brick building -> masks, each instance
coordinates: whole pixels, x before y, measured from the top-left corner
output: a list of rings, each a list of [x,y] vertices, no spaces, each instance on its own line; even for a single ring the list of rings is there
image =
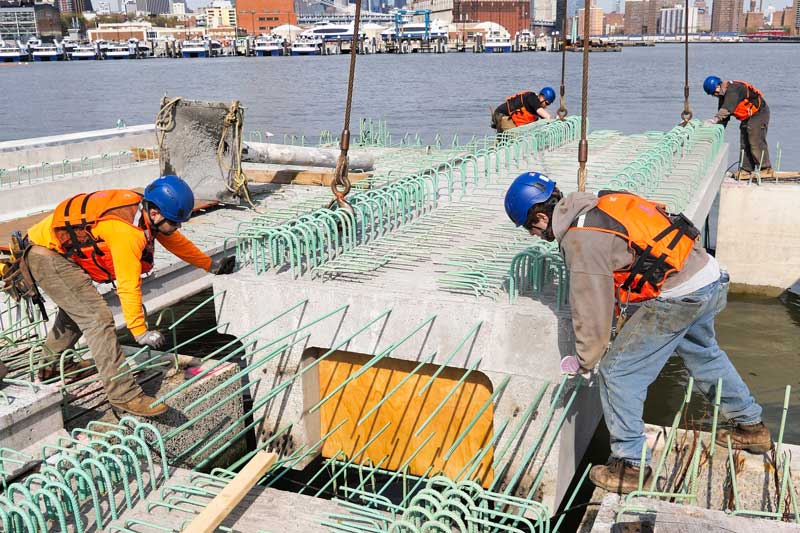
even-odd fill
[[[235,7],[238,27],[245,30],[248,34],[255,35],[271,32],[275,28],[284,24],[297,25],[297,15],[294,8],[294,0],[236,0]]]
[[[740,0],[714,0],[712,9],[711,32],[739,32],[740,21],[743,17],[743,2]]]
[[[531,24],[530,13],[530,0],[453,0],[453,21],[468,20],[472,22],[496,22],[505,28],[513,39],[517,32],[523,29],[529,29]]]

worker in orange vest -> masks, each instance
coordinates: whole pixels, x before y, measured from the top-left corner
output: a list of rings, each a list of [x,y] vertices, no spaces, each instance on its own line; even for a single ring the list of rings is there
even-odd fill
[[[740,139],[741,167],[737,175],[737,179],[747,179],[758,168],[761,177],[770,177],[774,175],[770,160],[767,139],[770,111],[761,91],[746,81],[724,81],[716,76],[710,76],[705,79],[703,86],[705,92],[709,95],[717,97],[719,101],[718,110],[715,116],[704,122],[708,125],[720,124],[726,128],[731,116],[740,120]]]
[[[499,133],[543,119],[551,119],[550,113],[545,109],[554,101],[556,94],[553,88],[545,87],[537,94],[531,91],[523,91],[508,97],[505,102],[496,108],[492,113],[491,127]]]
[[[145,394],[130,372],[125,373],[123,367],[126,360],[117,337],[113,314],[93,283],[114,283],[128,328],[139,345],[158,349],[164,346],[165,338],[158,330],[148,329],[142,307],[141,276],[152,269],[156,241],[186,262],[214,274],[225,274],[233,272],[235,259],[227,256],[214,261],[177,230],[190,219],[194,204],[194,196],[188,184],[176,175],[159,177],[146,187],[143,195],[131,190],[106,190],[79,194],[65,200],[48,216],[28,230],[29,243],[25,256],[29,270],[36,283],[59,308],[45,345],[50,357],[74,346],[83,333],[110,402],[115,407],[138,416],[149,417],[165,413],[166,404],[150,407],[156,399]],[[44,381],[58,377],[60,371],[55,360],[49,359],[39,370],[39,378]],[[64,373],[85,373],[92,364],[88,360],[68,361]]]
[[[624,191],[576,192],[564,196],[551,179],[535,171],[518,176],[505,194],[505,209],[511,221],[546,241],[557,241],[569,274],[569,298],[575,341],[575,355],[568,355],[561,360],[561,371],[596,381],[610,440],[611,456],[608,464],[594,466],[588,475],[595,485],[608,491],[626,493],[638,489],[640,477],[647,483],[652,474],[650,467],[651,451],[647,445],[642,408],[650,386],[673,355],[681,358],[699,390],[710,398],[720,394],[720,413],[731,425],[718,431],[715,442],[756,453],[766,453],[772,446],[770,431],[762,422],[762,409],[715,338],[714,318],[726,306],[729,277],[698,242],[699,231],[685,215],[668,213],[663,205]],[[628,303],[642,304],[625,323]],[[612,327],[617,308],[616,337],[612,338]],[[721,393],[716,389],[722,380]]]

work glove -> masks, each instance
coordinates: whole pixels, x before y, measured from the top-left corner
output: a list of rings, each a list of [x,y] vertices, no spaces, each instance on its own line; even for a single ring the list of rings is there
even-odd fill
[[[144,333],[135,337],[137,343],[142,346],[148,346],[154,349],[158,349],[165,345],[165,338],[159,331],[155,330],[149,330]]]
[[[707,119],[702,123],[706,126],[712,126],[718,124],[718,121],[716,117],[712,117],[712,118]]]
[[[581,366],[580,362],[576,356],[565,356],[560,363],[560,370],[563,375],[574,376],[580,376],[590,382],[596,371],[586,369]]]
[[[213,260],[211,265],[210,272],[215,275],[222,275],[229,274],[233,273],[236,265],[236,261],[235,256],[224,256]]]

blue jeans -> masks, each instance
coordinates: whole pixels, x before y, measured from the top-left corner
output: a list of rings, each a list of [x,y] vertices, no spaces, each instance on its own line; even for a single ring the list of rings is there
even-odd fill
[[[729,276],[724,272],[720,279],[688,295],[674,299],[658,298],[644,302],[624,326],[599,365],[599,389],[606,423],[610,433],[612,456],[633,465],[639,465],[645,438],[642,416],[647,390],[673,354],[680,356],[694,379],[695,385],[709,398],[715,398],[717,379],[722,378],[720,413],[726,418],[737,423],[748,424],[761,422],[761,410],[726,354],[717,343],[714,327],[714,317],[726,307]],[[645,459],[649,463],[651,454],[649,448]]]

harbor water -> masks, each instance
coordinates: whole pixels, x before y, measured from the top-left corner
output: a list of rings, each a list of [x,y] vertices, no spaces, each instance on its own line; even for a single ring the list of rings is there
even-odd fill
[[[240,100],[246,107],[246,130],[267,130],[279,136],[286,134],[305,135],[310,141],[323,130],[340,131],[347,74],[347,56],[319,57],[232,57],[209,59],[157,59],[115,62],[64,62],[0,68],[0,110],[4,118],[0,141],[112,127],[120,117],[129,125],[152,122],[163,94],[210,100]],[[358,57],[353,117],[385,118],[394,133],[419,132],[429,141],[438,132],[447,142],[457,132],[462,138],[489,133],[489,109],[517,90],[560,84],[560,55],[549,53],[492,54],[372,55]],[[622,53],[591,54],[589,113],[591,129],[613,129],[628,133],[669,129],[679,121],[683,103],[683,48],[675,44],[646,48],[625,48]],[[797,407],[800,388],[800,304],[796,300],[731,296],[728,307],[717,319],[718,338],[765,410],[765,419],[777,433],[786,384],[794,386],[791,407]],[[777,163],[776,143],[782,144],[781,168],[800,169],[800,138],[794,130],[800,115],[795,107],[795,87],[800,61],[797,44],[696,44],[691,46],[691,106],[697,118],[709,118],[716,110],[716,101],[702,93],[701,82],[707,74],[750,81],[763,90],[771,109],[769,143]],[[669,424],[680,403],[688,376],[679,360],[673,359],[649,392],[645,415],[647,422]],[[580,54],[567,54],[566,104],[572,114],[580,111]],[[732,147],[730,164],[735,162],[739,123],[732,122],[726,134]],[[800,426],[792,422],[792,410],[785,434],[789,442],[800,443]],[[711,407],[699,401],[693,402],[694,416],[701,420]],[[205,323],[196,325],[199,332],[209,327]]]
[[[303,135],[311,140],[323,130],[341,131],[348,61],[346,56],[309,57],[239,57],[43,63],[0,68],[0,112],[3,118],[0,141],[111,127],[121,118],[129,125],[153,122],[160,98],[164,93],[198,99],[227,101],[238,99],[246,106],[246,129]],[[438,132],[447,140],[457,133],[464,137],[489,134],[489,110],[517,91],[549,85],[559,89],[561,56],[551,53],[484,54],[440,54],[370,55],[358,57],[353,117],[385,118],[393,132],[422,133],[428,141]],[[646,48],[626,48],[620,53],[591,54],[589,116],[591,129],[613,129],[628,133],[668,129],[678,123],[683,106],[683,46],[669,43]],[[709,118],[716,110],[716,100],[705,95],[700,87],[705,76],[713,73],[725,79],[747,79],[763,91],[771,109],[769,140],[775,161],[778,141],[782,147],[782,169],[800,169],[800,140],[793,128],[800,116],[795,106],[795,88],[800,61],[797,44],[691,44],[690,51],[691,106],[697,119]],[[566,105],[572,114],[580,111],[581,54],[567,53]],[[738,122],[728,126],[727,137],[734,147],[738,147]],[[730,161],[737,159],[733,148]]]

